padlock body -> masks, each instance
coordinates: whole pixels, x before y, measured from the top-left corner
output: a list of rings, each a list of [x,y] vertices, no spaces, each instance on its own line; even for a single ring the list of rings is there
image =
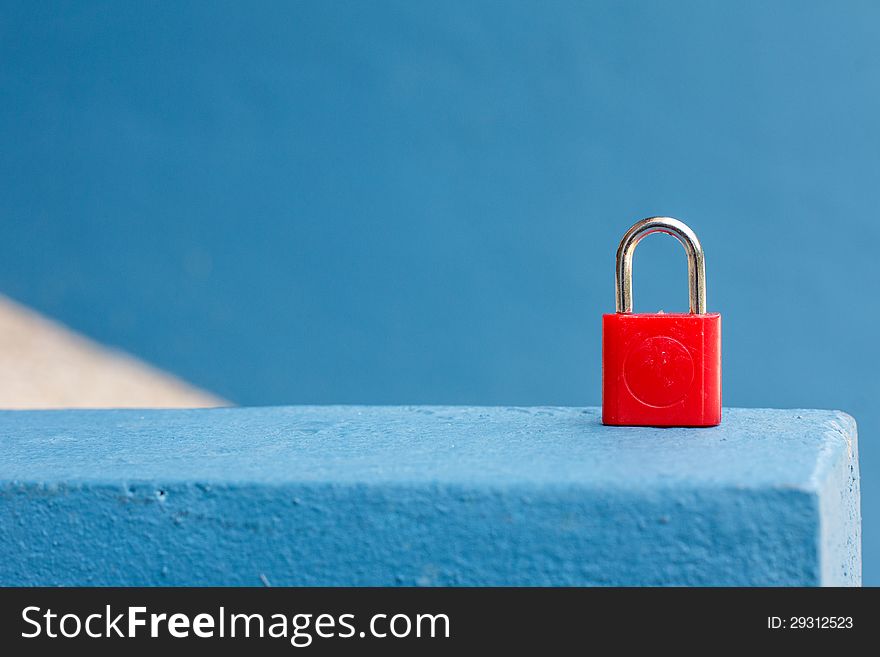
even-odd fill
[[[714,426],[721,422],[721,318],[719,313],[696,314],[674,313],[603,314],[602,422],[609,425],[648,426]]]

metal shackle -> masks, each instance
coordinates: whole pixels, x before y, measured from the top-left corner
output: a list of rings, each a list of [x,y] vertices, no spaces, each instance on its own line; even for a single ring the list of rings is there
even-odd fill
[[[617,250],[615,278],[616,292],[616,313],[632,314],[633,299],[632,288],[632,260],[635,249],[640,240],[650,234],[660,232],[672,235],[682,244],[687,254],[688,262],[689,312],[693,314],[706,314],[706,283],[704,254],[700,243],[695,233],[684,223],[676,219],[668,217],[649,217],[634,224],[624,235]]]

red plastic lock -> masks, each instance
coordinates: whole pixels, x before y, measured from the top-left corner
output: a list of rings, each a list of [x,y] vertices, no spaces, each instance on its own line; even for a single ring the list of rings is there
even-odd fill
[[[603,424],[612,425],[651,426],[714,426],[721,422],[721,314],[705,312],[705,263],[701,245],[692,230],[679,220],[663,217],[654,217],[638,222],[624,235],[617,253],[616,286],[617,313],[603,315]],[[632,256],[636,245],[643,237],[655,232],[671,234],[683,244],[688,255],[690,313],[632,313]]]

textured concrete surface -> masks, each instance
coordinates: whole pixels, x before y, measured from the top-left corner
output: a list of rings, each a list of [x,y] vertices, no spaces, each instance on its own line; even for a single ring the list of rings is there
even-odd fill
[[[800,585],[859,584],[861,575],[858,459],[855,421],[846,414],[832,411],[726,409],[723,425],[705,430],[602,427],[596,408],[334,407],[278,407],[198,410],[0,412],[0,585],[25,585]]]
[[[199,389],[128,354],[102,346],[0,294],[0,408],[149,407],[213,407],[227,404],[222,399]]]

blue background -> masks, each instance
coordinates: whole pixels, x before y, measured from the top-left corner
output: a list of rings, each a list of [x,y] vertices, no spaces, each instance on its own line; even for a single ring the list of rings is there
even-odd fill
[[[670,214],[691,223],[707,250],[710,310],[724,313],[725,405],[840,408],[858,418],[862,443],[865,583],[880,584],[880,474],[877,303],[880,188],[880,7],[876,3],[728,2],[568,3],[72,3],[3,3],[0,15],[0,290],[108,344],[117,345],[243,405],[322,402],[598,405],[600,398],[600,314],[613,310],[613,256],[619,237],[634,220],[653,214]],[[636,310],[686,310],[685,260],[674,241],[656,236],[639,246],[635,269]]]

